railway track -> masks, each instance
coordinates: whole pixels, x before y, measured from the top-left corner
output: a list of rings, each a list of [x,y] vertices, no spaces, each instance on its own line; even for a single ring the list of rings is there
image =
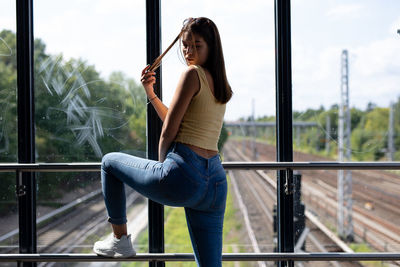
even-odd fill
[[[61,229],[52,229],[48,231],[45,231],[45,234],[53,237],[52,241],[39,248],[47,253],[77,253],[82,252],[83,249],[87,250],[91,253],[93,244],[90,237],[92,236],[96,236],[95,241],[100,238],[99,234],[102,234],[110,230],[109,224],[106,219],[106,214],[103,202],[101,199],[100,203],[90,204],[86,207],[82,207],[82,210],[86,211],[85,216],[82,216],[82,213],[76,212],[77,216],[70,216],[65,223],[69,228],[61,230],[64,233],[57,238],[54,238],[55,232],[59,232]],[[136,201],[143,198],[136,192],[130,190],[126,203],[128,208]],[[135,206],[133,211],[128,212],[128,216],[132,217],[132,213],[137,214],[143,213],[144,206]],[[55,266],[56,262],[38,263],[38,267],[48,267]],[[132,235],[133,231],[129,228],[129,231]],[[89,239],[89,245],[85,240]],[[88,212],[88,210],[93,210],[94,212]],[[79,217],[84,217],[84,219],[80,219]]]
[[[400,193],[400,175],[388,171],[372,170],[365,171],[361,170],[352,170],[353,192],[353,206],[358,207],[371,217],[379,217],[384,218],[391,224],[396,225],[400,225]],[[317,183],[321,186],[321,181],[327,185],[334,189],[336,196],[337,180],[337,171],[331,170],[321,170],[315,171],[305,170],[301,172],[305,182]],[[276,161],[275,146],[260,143],[256,143],[255,145],[259,158],[256,160],[267,161]],[[331,161],[332,159],[327,158],[295,151],[294,154],[294,161]],[[245,149],[245,154],[252,155],[250,141],[240,142],[241,147]],[[235,145],[240,143],[234,141]]]
[[[274,248],[273,223],[273,206],[276,202],[276,180],[262,171],[230,171],[229,174],[237,199],[247,204],[238,205],[248,207],[244,213],[244,217],[248,216],[246,227],[251,229],[253,237],[251,237],[254,252],[272,252]],[[352,250],[319,221],[317,217],[308,211],[306,212],[305,249],[308,252],[352,252]],[[232,146],[225,144],[225,158],[230,161],[250,161],[250,159]],[[308,263],[296,263],[301,266],[360,266],[360,263],[350,262],[341,262],[340,265],[336,262],[310,262]],[[297,252],[301,251],[302,244],[300,242],[296,247]],[[270,263],[257,263],[261,266],[274,266]]]
[[[378,251],[394,252],[400,250],[400,215],[399,206],[400,196],[392,193],[397,189],[400,184],[400,177],[392,173],[381,171],[361,171],[353,171],[353,182],[359,185],[368,183],[369,187],[357,186],[353,187],[353,223],[356,240],[367,243],[372,247]],[[323,219],[325,223],[332,225],[336,225],[337,206],[337,196],[336,187],[337,173],[334,171],[323,170],[319,171],[302,171],[302,193],[303,199],[306,203],[307,208],[311,209]],[[265,161],[274,161],[275,151],[275,147],[257,143],[258,160]],[[323,158],[296,152],[296,161],[328,161]],[[234,147],[247,148],[242,150],[246,154],[251,154],[250,144],[245,145],[241,142],[239,147],[237,141],[230,144]],[[373,210],[367,210],[363,203],[373,203]],[[381,192],[388,192],[387,196],[383,197]],[[392,202],[399,197],[399,201],[394,204]]]
[[[100,233],[104,233],[108,228],[107,216],[102,197],[101,190],[95,190],[41,217],[37,219],[37,224],[41,225],[37,232],[38,253],[63,253],[80,252],[83,250],[91,250],[92,243],[84,244],[87,239]],[[127,206],[130,207],[133,202],[143,199],[140,195],[129,188],[127,191]],[[18,233],[18,228],[0,237],[1,242],[6,243],[8,239],[14,239]],[[18,246],[3,246],[0,251],[5,254],[12,253],[18,253]],[[55,263],[41,263],[37,266],[53,266]],[[140,206],[140,210],[136,209],[133,213],[140,214],[144,208]]]

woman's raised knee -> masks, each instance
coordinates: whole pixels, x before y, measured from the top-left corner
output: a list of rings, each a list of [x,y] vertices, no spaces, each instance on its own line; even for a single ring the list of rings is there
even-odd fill
[[[102,158],[101,166],[102,170],[106,171],[110,166],[110,164],[111,162],[116,160],[121,153],[117,152],[113,152],[105,154]]]

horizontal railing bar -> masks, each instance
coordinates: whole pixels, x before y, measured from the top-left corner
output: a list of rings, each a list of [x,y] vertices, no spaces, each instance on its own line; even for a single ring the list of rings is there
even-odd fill
[[[96,172],[100,171],[101,163],[95,162],[90,163],[14,163],[6,164],[0,163],[0,172],[11,172],[15,171],[28,172],[57,172],[61,171],[70,172]]]
[[[277,123],[273,122],[256,122],[252,121],[248,122],[247,121],[245,122],[230,122],[224,123],[225,127],[250,127],[248,126],[257,127],[275,127]],[[319,125],[315,122],[308,122],[294,121],[293,123],[293,127],[302,127],[313,126],[317,126]]]
[[[238,170],[242,169],[263,170],[284,170],[288,169],[297,170],[345,170],[391,170],[400,170],[400,162],[223,162],[222,165],[227,170]],[[61,171],[74,172],[95,172],[100,170],[101,163],[6,163],[0,163],[0,172],[11,172],[15,171],[28,172],[57,172]]]
[[[255,169],[284,170],[288,169],[297,170],[324,170],[328,169],[335,170],[343,169],[362,170],[368,169],[370,170],[377,169],[392,170],[396,170],[400,169],[400,162],[224,162],[223,164],[224,168],[232,170],[237,169]]]
[[[221,256],[223,261],[306,261],[400,261],[400,253],[225,253]],[[131,261],[194,261],[194,257],[193,254],[187,253],[140,253],[135,256],[128,258],[111,258],[101,257],[94,254],[0,254],[0,262],[108,262]]]

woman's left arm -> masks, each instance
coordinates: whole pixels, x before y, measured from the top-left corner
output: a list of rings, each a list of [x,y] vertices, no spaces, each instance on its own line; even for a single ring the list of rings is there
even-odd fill
[[[163,162],[165,159],[167,151],[175,138],[178,132],[181,122],[193,96],[199,91],[200,87],[200,82],[197,73],[196,68],[189,66],[186,71],[182,74],[164,121],[160,138],[159,147],[159,161]]]

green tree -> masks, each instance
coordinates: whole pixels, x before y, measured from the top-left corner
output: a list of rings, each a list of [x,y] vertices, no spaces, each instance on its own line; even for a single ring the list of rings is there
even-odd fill
[[[364,118],[361,119],[359,124],[352,134],[352,140],[353,156],[358,160],[378,160],[385,156],[385,150],[387,146],[388,117],[389,113],[388,108],[374,108],[366,114]]]
[[[36,162],[66,162],[99,161],[104,153],[115,151],[123,151],[133,154],[144,155],[146,142],[146,98],[143,88],[120,72],[112,73],[107,80],[101,77],[95,67],[82,59],[73,59],[65,60],[62,55],[50,55],[45,52],[46,46],[40,39],[35,39],[34,44],[34,67],[36,150]],[[14,33],[4,29],[0,35],[0,162],[17,162],[17,127],[16,120],[17,116],[16,89],[17,80],[16,51],[16,37]],[[38,180],[38,201],[55,197],[65,188],[73,188],[81,183],[71,177],[70,173],[43,173]],[[14,197],[15,175],[11,174],[7,175],[1,179],[7,186],[0,187],[0,193],[3,201]],[[5,205],[0,205],[0,213],[8,209]]]
[[[6,162],[8,163],[17,161],[17,122],[16,117],[17,111],[16,98],[17,79],[16,68],[16,36],[10,31],[4,30],[0,32],[0,162]],[[4,214],[14,207],[16,202],[15,195],[15,182],[16,178],[14,173],[0,173],[2,185],[0,188],[0,214]]]
[[[17,80],[16,65],[16,36],[10,31],[4,30],[0,32],[0,162],[13,162],[17,161],[17,125],[16,116],[17,112],[16,97]]]
[[[400,161],[400,96],[399,96],[393,106],[394,110],[393,109],[394,117],[394,140],[395,152],[395,156],[394,160]]]
[[[218,150],[221,151],[222,151],[222,149],[229,136],[228,137],[228,132],[224,124],[223,124],[219,138],[218,143]]]

